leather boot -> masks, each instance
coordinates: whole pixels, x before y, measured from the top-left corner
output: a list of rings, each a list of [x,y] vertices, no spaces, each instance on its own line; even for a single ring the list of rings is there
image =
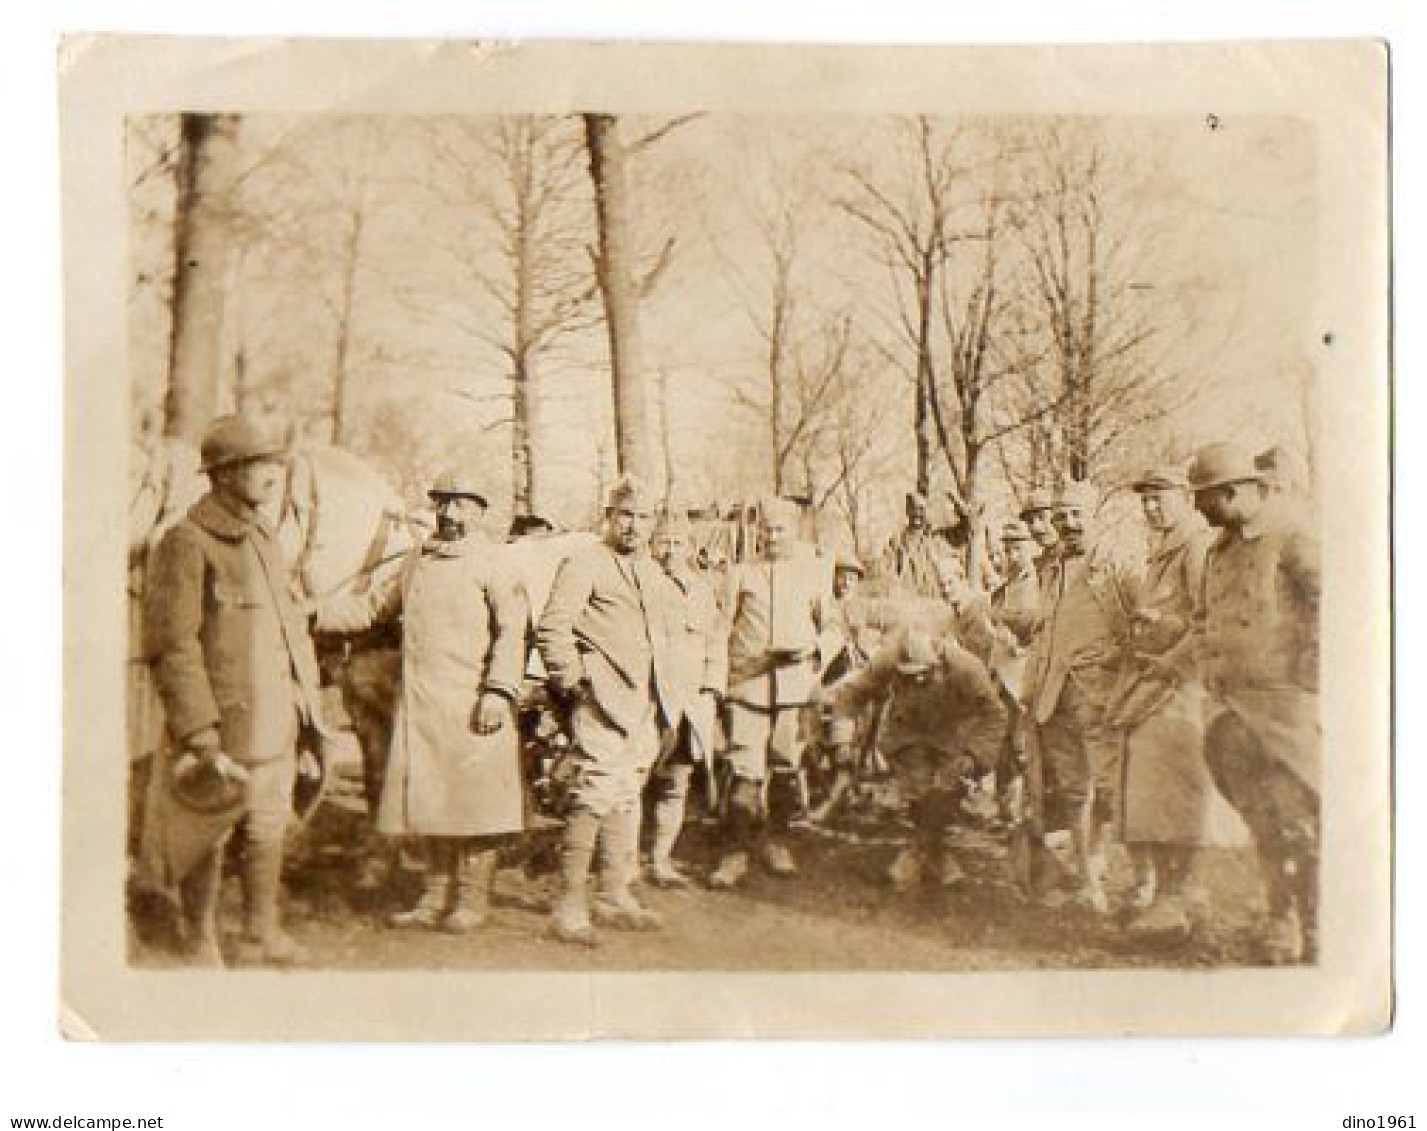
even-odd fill
[[[452,909],[452,891],[456,866],[456,842],[434,838],[424,843],[425,868],[422,878],[422,892],[416,904],[407,910],[395,912],[387,916],[385,925],[397,929],[431,929],[437,927]]]
[[[282,841],[257,841],[250,839],[246,845],[243,875],[246,907],[245,935],[239,954],[245,963],[281,966],[300,965],[308,959],[305,949],[281,929],[279,906],[283,857]]]
[[[185,932],[183,952],[190,965],[201,967],[221,967],[225,965],[219,942],[218,919],[224,853],[220,847],[198,864],[182,884],[181,893]]]
[[[694,766],[683,764],[670,767],[656,780],[657,795],[653,809],[653,841],[650,854],[649,881],[660,888],[685,888],[689,881],[675,865],[672,857],[673,849],[681,832],[685,818],[687,791]]]
[[[630,889],[637,873],[640,809],[636,802],[610,813],[603,824],[603,857],[599,880],[599,891],[593,906],[594,920],[601,925],[628,930],[657,930],[663,925],[658,914],[638,902]]]
[[[568,817],[560,848],[560,889],[554,902],[548,934],[558,941],[573,945],[594,946],[596,942],[590,916],[588,890],[588,879],[601,824],[600,819],[588,810],[577,810]]]
[[[458,843],[453,855],[454,867],[452,872],[453,908],[439,924],[445,933],[464,934],[476,930],[486,922],[489,914],[490,895],[496,871],[498,853],[495,848],[468,841]]]

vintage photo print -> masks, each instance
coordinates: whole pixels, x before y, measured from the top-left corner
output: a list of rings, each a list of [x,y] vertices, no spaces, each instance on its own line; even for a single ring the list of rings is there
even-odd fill
[[[68,409],[63,1027],[72,1037],[369,1039],[1351,1033],[1382,1030],[1391,1011],[1386,54],[1368,42],[934,49],[92,39],[70,41],[62,57]]]

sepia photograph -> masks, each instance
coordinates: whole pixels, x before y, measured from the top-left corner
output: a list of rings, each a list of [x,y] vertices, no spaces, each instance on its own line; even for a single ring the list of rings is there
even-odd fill
[[[85,1035],[518,1036],[1373,1031],[1390,1015],[1385,58],[1376,44],[936,51],[455,45],[270,44],[263,53],[102,39],[72,44],[66,183],[70,358],[69,502],[89,517],[66,549],[107,567],[66,598],[103,607],[99,619],[70,620],[67,765],[102,762],[65,809],[102,815],[65,857],[67,1006]],[[361,1026],[284,1018],[309,979],[335,975],[374,995]],[[504,1003],[424,1030],[381,1011],[405,976],[430,996]],[[521,1009],[513,974],[551,976],[574,1016]],[[175,1005],[171,1021],[126,1017],[118,1003],[135,992]],[[1172,62],[1175,79],[1142,100],[1129,91]],[[141,81],[114,68],[192,56]],[[220,1007],[199,1018],[186,1000],[200,984]],[[74,249],[95,228],[106,249],[90,262]]]

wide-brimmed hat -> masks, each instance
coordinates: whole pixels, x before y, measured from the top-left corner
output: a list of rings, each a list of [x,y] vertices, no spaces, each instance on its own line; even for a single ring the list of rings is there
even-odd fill
[[[1202,447],[1188,466],[1188,487],[1196,493],[1232,483],[1262,481],[1266,476],[1264,470],[1256,465],[1253,456],[1248,450],[1230,442],[1219,442]]]
[[[1032,540],[1032,535],[1024,522],[1017,520],[1011,520],[1002,525],[1000,532],[1000,540],[1004,542],[1027,541]]]
[[[259,459],[281,458],[287,454],[286,438],[279,429],[267,426],[247,416],[233,414],[218,418],[210,424],[201,441],[201,469],[205,472]]]
[[[428,492],[428,496],[434,501],[449,498],[466,498],[479,502],[483,508],[488,506],[488,501],[482,490],[477,484],[477,478],[465,469],[452,467],[444,470],[437,476]]]

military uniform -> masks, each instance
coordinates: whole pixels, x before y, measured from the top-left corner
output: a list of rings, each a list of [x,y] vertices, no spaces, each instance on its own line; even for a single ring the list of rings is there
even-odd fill
[[[855,718],[872,708],[881,708],[878,743],[908,800],[917,838],[914,847],[917,871],[924,875],[923,866],[939,858],[943,861],[943,879],[949,879],[944,837],[957,821],[967,794],[967,778],[979,778],[992,770],[999,760],[1007,724],[1006,707],[985,665],[967,650],[948,626],[933,634],[925,629],[903,629],[882,643],[866,667],[844,678],[831,693],[832,708],[840,717]]]
[[[400,687],[377,817],[377,830],[391,836],[420,838],[429,861],[421,902],[414,911],[393,917],[396,926],[439,926],[452,931],[470,929],[485,919],[496,863],[495,839],[523,830],[523,804],[518,744],[513,707],[524,668],[526,614],[524,593],[491,539],[470,530],[458,538],[431,537],[408,560],[400,574],[369,594],[327,601],[318,611],[318,627],[328,632],[355,632],[403,618]],[[490,734],[479,732],[476,716],[482,697],[490,693],[505,698],[508,718]],[[455,474],[447,474],[433,489],[433,497],[485,500]]]
[[[659,926],[658,917],[636,902],[629,889],[637,871],[641,789],[658,753],[660,731],[680,715],[673,693],[673,596],[668,578],[643,548],[626,553],[605,542],[575,551],[559,569],[537,630],[537,643],[555,693],[570,706],[570,727],[579,764],[561,849],[561,889],[552,922],[552,933],[563,942],[593,942],[585,885],[597,843],[603,851],[599,895],[593,914],[613,925],[644,929]],[[611,493],[611,512],[621,499],[636,507],[650,507],[646,489],[628,478]]]
[[[1196,615],[1201,662],[1211,706],[1205,753],[1219,789],[1242,815],[1254,838],[1271,914],[1283,930],[1270,943],[1295,958],[1303,945],[1302,931],[1312,932],[1317,904],[1321,738],[1317,704],[1320,576],[1318,544],[1280,500],[1263,499],[1257,512],[1243,523],[1223,526],[1209,548]],[[1258,483],[1262,474],[1245,455],[1227,445],[1213,445],[1200,453],[1189,475],[1195,492],[1206,492],[1225,484]]]
[[[215,493],[204,496],[160,542],[153,556],[145,604],[144,641],[173,745],[149,793],[141,863],[151,885],[184,884],[184,906],[195,943],[216,958],[216,918],[224,843],[241,820],[246,830],[244,876],[247,940],[276,960],[296,953],[279,928],[278,902],[284,835],[291,813],[300,733],[320,726],[319,675],[305,616],[292,597],[289,570],[268,523],[254,510],[222,499]],[[204,470],[211,471],[245,461],[278,457],[282,446],[244,418],[232,417],[217,420],[203,441]],[[231,777],[247,779],[229,806],[196,813],[174,786],[175,775],[194,760],[221,769],[226,759],[242,768]]]
[[[723,604],[728,622],[727,758],[732,778],[726,811],[725,840],[731,853],[746,853],[763,826],[762,794],[767,789],[767,824],[773,845],[785,833],[800,802],[799,781],[806,741],[804,714],[818,697],[821,669],[841,648],[829,568],[821,558],[793,549],[785,557],[736,565],[729,570]],[[779,659],[779,651],[798,658]]]

